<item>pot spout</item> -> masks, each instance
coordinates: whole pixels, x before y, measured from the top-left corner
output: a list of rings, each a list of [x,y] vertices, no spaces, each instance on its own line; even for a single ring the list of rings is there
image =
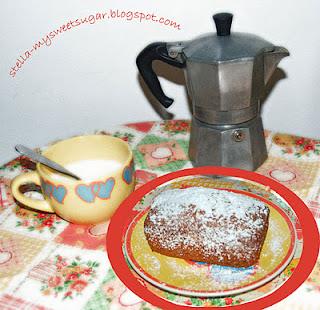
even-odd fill
[[[268,81],[272,75],[281,59],[287,56],[289,56],[289,53],[287,49],[283,47],[280,47],[276,46],[273,51],[265,53],[264,58],[264,81],[266,85]]]

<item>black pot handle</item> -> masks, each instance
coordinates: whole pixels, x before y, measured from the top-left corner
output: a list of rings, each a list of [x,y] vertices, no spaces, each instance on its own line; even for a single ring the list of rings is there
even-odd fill
[[[167,50],[167,44],[163,42],[158,42],[150,44],[141,51],[137,57],[136,62],[139,71],[143,79],[152,93],[161,104],[166,108],[167,108],[172,104],[174,100],[166,96],[163,91],[158,78],[154,71],[153,72],[152,64],[154,60],[159,60],[179,68],[183,68],[186,64],[175,59],[170,57]]]

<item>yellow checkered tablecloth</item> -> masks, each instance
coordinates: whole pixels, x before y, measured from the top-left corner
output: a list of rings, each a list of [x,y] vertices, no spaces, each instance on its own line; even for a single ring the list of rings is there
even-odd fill
[[[39,213],[22,208],[15,203],[10,192],[10,182],[16,176],[34,168],[34,164],[22,156],[0,167],[0,309],[120,309],[141,310],[154,309],[154,307],[142,300],[125,287],[118,279],[110,267],[105,247],[105,235],[109,223],[89,226],[71,224],[52,214]],[[117,127],[111,130],[100,130],[95,132],[101,134],[111,134],[128,141],[133,150],[136,168],[137,187],[161,175],[180,169],[191,167],[187,154],[190,126],[188,121],[177,120],[173,121],[136,123]],[[269,158],[256,172],[276,180],[295,192],[305,202],[312,212],[319,226],[320,222],[320,141],[306,138],[266,131],[265,134]],[[297,291],[269,309],[320,309],[320,258],[311,275]],[[236,297],[209,299],[185,298],[185,305],[200,306],[206,305],[221,306],[241,303]],[[170,148],[171,155],[164,160],[162,156],[150,156]],[[166,298],[174,300],[175,296],[168,294]],[[297,227],[298,235],[302,231]]]

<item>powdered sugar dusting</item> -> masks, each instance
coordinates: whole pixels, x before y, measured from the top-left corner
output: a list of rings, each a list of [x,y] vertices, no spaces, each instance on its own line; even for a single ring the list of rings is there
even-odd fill
[[[224,190],[200,187],[192,187],[185,189],[173,189],[162,192],[152,201],[149,219],[151,225],[145,226],[145,231],[148,241],[156,242],[161,249],[183,253],[191,248],[206,259],[214,256],[219,260],[215,263],[230,261],[244,261],[251,260],[261,250],[261,237],[269,212],[268,207],[262,202],[254,198]]]
[[[273,261],[275,261],[279,259],[283,254],[284,249],[282,245],[284,244],[284,242],[290,237],[287,235],[282,235],[281,232],[281,228],[277,222],[271,222],[270,225],[270,229],[272,232],[273,237],[270,244],[270,249],[273,257],[272,258]]]
[[[225,216],[229,217],[233,215],[240,219],[248,217],[249,214],[256,213],[258,207],[258,210],[264,210],[267,215],[267,207],[260,201],[256,199],[243,195],[224,190],[220,190],[202,187],[192,187],[184,189],[175,189],[164,191],[154,199],[151,208],[154,208],[161,205],[160,212],[161,210],[161,216],[169,216],[177,214],[181,212],[185,206],[190,205],[196,206],[195,211],[204,211],[203,216],[207,218],[210,217],[216,217]]]

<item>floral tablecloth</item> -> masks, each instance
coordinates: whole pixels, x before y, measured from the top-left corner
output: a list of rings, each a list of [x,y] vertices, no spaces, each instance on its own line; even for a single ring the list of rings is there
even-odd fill
[[[52,214],[39,213],[23,208],[15,203],[10,192],[10,181],[19,174],[34,169],[34,164],[24,157],[20,157],[0,167],[0,309],[133,309],[156,309],[151,305],[146,303],[124,286],[116,276],[110,266],[105,247],[105,239],[108,223],[91,226],[84,226],[71,224]],[[95,131],[100,134],[111,134],[127,141],[132,147],[135,159],[137,187],[159,176],[175,170],[191,167],[187,154],[190,123],[182,120],[128,124],[104,131]],[[297,194],[307,204],[320,226],[320,141],[289,135],[265,131],[267,145],[269,156],[267,161],[259,168],[257,172],[279,181]],[[320,258],[311,275],[300,288],[287,298],[269,309],[320,309]],[[240,302],[229,297],[214,299],[214,304],[223,306]],[[188,298],[185,304],[203,306],[201,299]]]

